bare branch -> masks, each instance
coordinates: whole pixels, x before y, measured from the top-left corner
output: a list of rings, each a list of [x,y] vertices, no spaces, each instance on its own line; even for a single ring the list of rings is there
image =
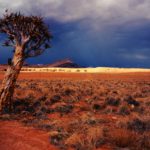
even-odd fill
[[[29,51],[29,52],[25,54],[25,58],[34,57],[41,55],[44,51],[44,49],[38,49],[40,50],[33,51]]]
[[[46,49],[50,48],[49,42],[52,37],[51,33],[49,32],[48,27],[44,24],[43,19],[43,18],[36,16],[25,16],[20,13],[8,13],[8,11],[6,11],[6,13],[0,21],[0,33],[4,33],[8,35],[8,39],[10,40],[6,40],[4,44],[6,46],[12,46],[14,47],[16,45],[21,46],[25,57],[33,57],[42,54]]]

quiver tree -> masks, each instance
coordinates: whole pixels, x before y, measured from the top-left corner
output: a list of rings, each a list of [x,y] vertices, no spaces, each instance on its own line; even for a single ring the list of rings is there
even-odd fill
[[[13,47],[13,51],[14,53],[13,58],[8,60],[8,68],[1,86],[0,97],[0,111],[1,113],[6,112],[11,112],[13,108],[12,107],[12,99],[14,91],[15,84],[20,71],[22,67],[25,60],[26,59],[30,57],[34,57],[39,55],[43,53],[46,49],[50,47],[49,43],[52,37],[50,33],[49,32],[48,28],[44,23],[42,18],[37,16],[26,16],[19,13],[8,13],[6,10],[6,14],[0,20],[0,33],[3,33],[7,35],[7,38],[5,42],[4,41],[4,46],[9,46]]]

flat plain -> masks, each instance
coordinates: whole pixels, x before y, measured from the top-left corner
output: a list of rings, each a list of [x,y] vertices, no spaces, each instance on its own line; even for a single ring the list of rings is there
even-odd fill
[[[120,150],[124,149],[129,150],[150,150],[150,72],[100,73],[79,73],[37,72],[22,72],[18,79],[13,100],[14,113],[10,115],[0,115],[0,149],[5,150],[46,150],[97,150]],[[4,75],[4,73],[0,73],[0,85]]]

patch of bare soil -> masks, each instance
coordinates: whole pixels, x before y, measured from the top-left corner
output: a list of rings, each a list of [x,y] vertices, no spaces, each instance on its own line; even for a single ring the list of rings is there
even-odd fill
[[[24,126],[20,123],[16,121],[0,121],[0,149],[3,150],[57,150],[57,148],[52,145],[50,145],[49,140],[48,133],[47,133],[43,131],[38,130],[31,127],[26,127]]]

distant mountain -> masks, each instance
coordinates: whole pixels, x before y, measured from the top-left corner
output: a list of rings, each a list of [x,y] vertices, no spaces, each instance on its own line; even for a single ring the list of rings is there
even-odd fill
[[[68,68],[78,68],[82,67],[80,66],[72,61],[73,60],[67,59],[62,59],[64,60],[60,60],[55,62],[51,64],[36,64],[32,65],[27,63],[24,63],[24,67],[39,67],[37,68],[42,67],[53,67]],[[6,70],[7,66],[8,65],[0,65],[0,71]]]
[[[68,68],[80,68],[80,66],[72,61],[73,60],[67,59],[62,59],[64,60],[60,60],[50,64],[43,64],[31,65],[27,64],[23,66],[25,67],[53,67]]]
[[[79,68],[80,66],[72,61],[73,60],[67,59],[63,59],[65,60],[60,60],[46,66],[51,67],[56,67],[69,68]]]

